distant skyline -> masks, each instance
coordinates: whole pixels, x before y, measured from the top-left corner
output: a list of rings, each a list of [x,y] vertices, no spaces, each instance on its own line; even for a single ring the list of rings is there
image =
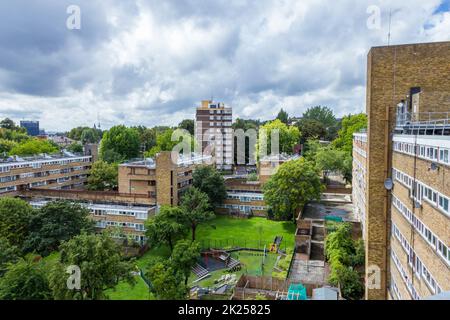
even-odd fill
[[[309,106],[322,105],[332,108],[337,116],[365,111],[366,59],[369,47],[387,44],[389,12],[392,11],[391,44],[443,41],[450,40],[450,0],[339,1],[303,0],[266,1],[220,0],[214,1],[174,0],[156,1],[44,0],[36,2],[18,0],[0,2],[0,118],[10,117],[18,123],[22,119],[40,121],[40,126],[48,131],[65,131],[77,126],[93,126],[99,113],[102,128],[106,129],[116,124],[153,126],[158,125],[176,125],[185,118],[194,119],[196,106],[204,99],[212,98],[233,107],[233,117],[267,120],[275,117],[281,107],[293,116],[300,116]],[[70,30],[66,27],[67,9],[73,3],[81,9],[81,30]],[[373,14],[373,5],[380,9],[379,28],[367,25]]]

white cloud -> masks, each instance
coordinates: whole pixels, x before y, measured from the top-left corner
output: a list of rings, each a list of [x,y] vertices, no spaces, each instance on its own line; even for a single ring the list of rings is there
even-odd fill
[[[0,31],[0,117],[35,118],[40,120],[44,128],[51,130],[66,130],[79,125],[92,125],[99,112],[101,121],[106,128],[123,122],[128,125],[175,125],[184,118],[193,118],[196,103],[211,96],[234,107],[234,116],[267,119],[273,117],[282,106],[292,115],[299,115],[310,106],[321,104],[333,108],[338,116],[365,110],[365,81],[366,55],[371,46],[387,44],[389,10],[392,10],[391,43],[423,42],[449,40],[450,12],[434,12],[441,2],[437,0],[386,1],[312,1],[283,0],[277,1],[194,1],[190,0],[117,2],[79,1],[82,12],[82,32],[77,34],[55,28],[51,23],[58,24],[59,13],[64,21],[65,10],[56,12],[50,1],[41,3],[44,16],[29,24],[28,20],[2,16],[4,11],[0,10],[0,21],[4,18],[16,27]],[[365,11],[369,5],[379,5],[381,10],[381,30],[370,30],[365,26],[369,15]],[[24,2],[19,2],[16,14],[32,9]],[[30,40],[37,33],[46,37],[40,42]]]

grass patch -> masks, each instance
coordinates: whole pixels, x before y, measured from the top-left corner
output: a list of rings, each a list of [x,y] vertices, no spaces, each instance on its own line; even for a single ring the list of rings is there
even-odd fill
[[[104,292],[109,298],[111,300],[154,300],[154,296],[150,293],[148,287],[143,279],[139,276],[135,276],[136,282],[134,287],[127,282],[123,281],[119,282],[115,289],[109,289]]]
[[[264,245],[268,248],[276,236],[282,236],[283,240],[281,245],[281,249],[292,248],[294,245],[294,235],[296,226],[291,222],[270,221],[265,218],[254,217],[249,219],[236,219],[224,216],[218,216],[207,224],[200,225],[197,229],[196,238],[204,248],[211,247],[219,248],[244,247],[264,249]]]
[[[146,252],[144,255],[136,260],[136,265],[145,272],[147,268],[151,261],[157,258],[161,258],[166,259],[170,257],[170,248],[167,246],[161,246],[159,247],[155,247]]]

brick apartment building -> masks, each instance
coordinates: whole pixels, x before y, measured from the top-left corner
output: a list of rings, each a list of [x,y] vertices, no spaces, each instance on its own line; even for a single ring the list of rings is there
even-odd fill
[[[149,159],[121,164],[119,167],[119,174],[118,178],[119,184],[119,193],[124,194],[128,194],[147,195],[155,205],[177,205],[181,195],[193,182],[192,174],[195,168],[200,165],[209,165],[212,158],[211,156],[193,154],[188,156],[179,155],[171,152],[161,152],[153,159]]]
[[[81,188],[85,185],[91,166],[91,156],[80,156],[68,154],[49,155],[23,158],[17,157],[12,157],[5,161],[0,161],[0,193],[14,192],[37,187],[45,189],[66,189]]]
[[[216,209],[217,213],[245,216],[253,215],[258,216],[265,216],[267,211],[266,206],[261,188],[262,186],[260,181],[247,181],[247,179],[237,178],[229,177],[225,182],[227,192],[227,196],[222,205],[221,205]]]
[[[195,131],[196,140],[199,144],[203,153],[212,154],[214,155],[217,168],[223,170],[231,170],[233,165],[233,160],[234,156],[233,149],[232,112],[232,108],[226,107],[223,103],[219,103],[208,100],[201,101],[201,106],[196,109],[196,114]]]
[[[26,159],[17,158],[0,164],[0,196],[19,196],[28,200],[36,208],[41,207],[50,201],[61,199],[77,202],[89,208],[98,230],[112,229],[114,238],[131,238],[141,243],[145,242],[145,231],[144,224],[150,215],[155,214],[157,210],[157,205],[177,205],[181,195],[192,183],[192,173],[197,166],[210,164],[212,156],[207,156],[192,154],[188,156],[173,154],[169,152],[161,152],[153,159],[147,159],[120,165],[118,170],[119,192],[104,192],[88,191],[83,188],[86,182],[91,166],[91,159],[97,157],[97,149],[91,144],[86,149],[87,156],[73,156],[75,155],[37,157]]]
[[[112,230],[111,237],[118,239],[130,238],[137,242],[142,244],[146,242],[145,231],[145,221],[156,212],[156,207],[152,206],[110,203],[107,202],[103,203],[80,202],[81,205],[88,209],[91,213],[91,218],[95,221],[97,230],[102,231],[108,229]],[[31,206],[35,208],[40,208],[46,205],[50,200],[38,199],[34,199],[30,201]]]
[[[367,139],[366,161],[365,196],[366,281],[366,299],[422,299],[450,289],[450,208],[450,164],[449,160],[450,144],[450,42],[373,47],[368,54],[367,97],[368,131],[366,137],[359,135],[354,137],[355,152],[365,151],[359,140]],[[355,158],[360,162],[365,160],[357,154]],[[376,280],[382,281],[379,286]]]
[[[217,210],[218,213],[223,213],[235,215],[247,216],[251,215],[258,216],[266,216],[267,212],[267,207],[264,198],[262,188],[263,186],[276,171],[280,165],[287,161],[297,159],[299,155],[289,155],[282,154],[274,156],[267,156],[260,159],[258,171],[258,181],[249,181],[247,175],[234,175],[226,179],[225,184],[227,192],[227,197],[222,205]]]

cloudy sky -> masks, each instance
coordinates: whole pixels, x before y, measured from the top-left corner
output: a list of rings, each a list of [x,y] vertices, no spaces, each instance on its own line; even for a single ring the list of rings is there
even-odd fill
[[[122,123],[129,125],[175,125],[184,118],[193,118],[196,105],[203,99],[213,98],[233,107],[235,117],[269,119],[282,107],[292,115],[301,115],[306,108],[319,104],[331,107],[338,116],[365,110],[366,55],[371,46],[387,45],[390,9],[392,13],[391,44],[450,40],[450,0],[331,1],[313,0],[248,0],[137,0],[133,1],[93,0],[1,0],[0,5],[0,118],[40,120],[41,126],[48,130],[66,130],[79,125],[93,125],[98,113],[103,129]],[[67,7],[77,4],[81,11],[81,29],[67,29]],[[377,21],[377,7],[381,12]]]

